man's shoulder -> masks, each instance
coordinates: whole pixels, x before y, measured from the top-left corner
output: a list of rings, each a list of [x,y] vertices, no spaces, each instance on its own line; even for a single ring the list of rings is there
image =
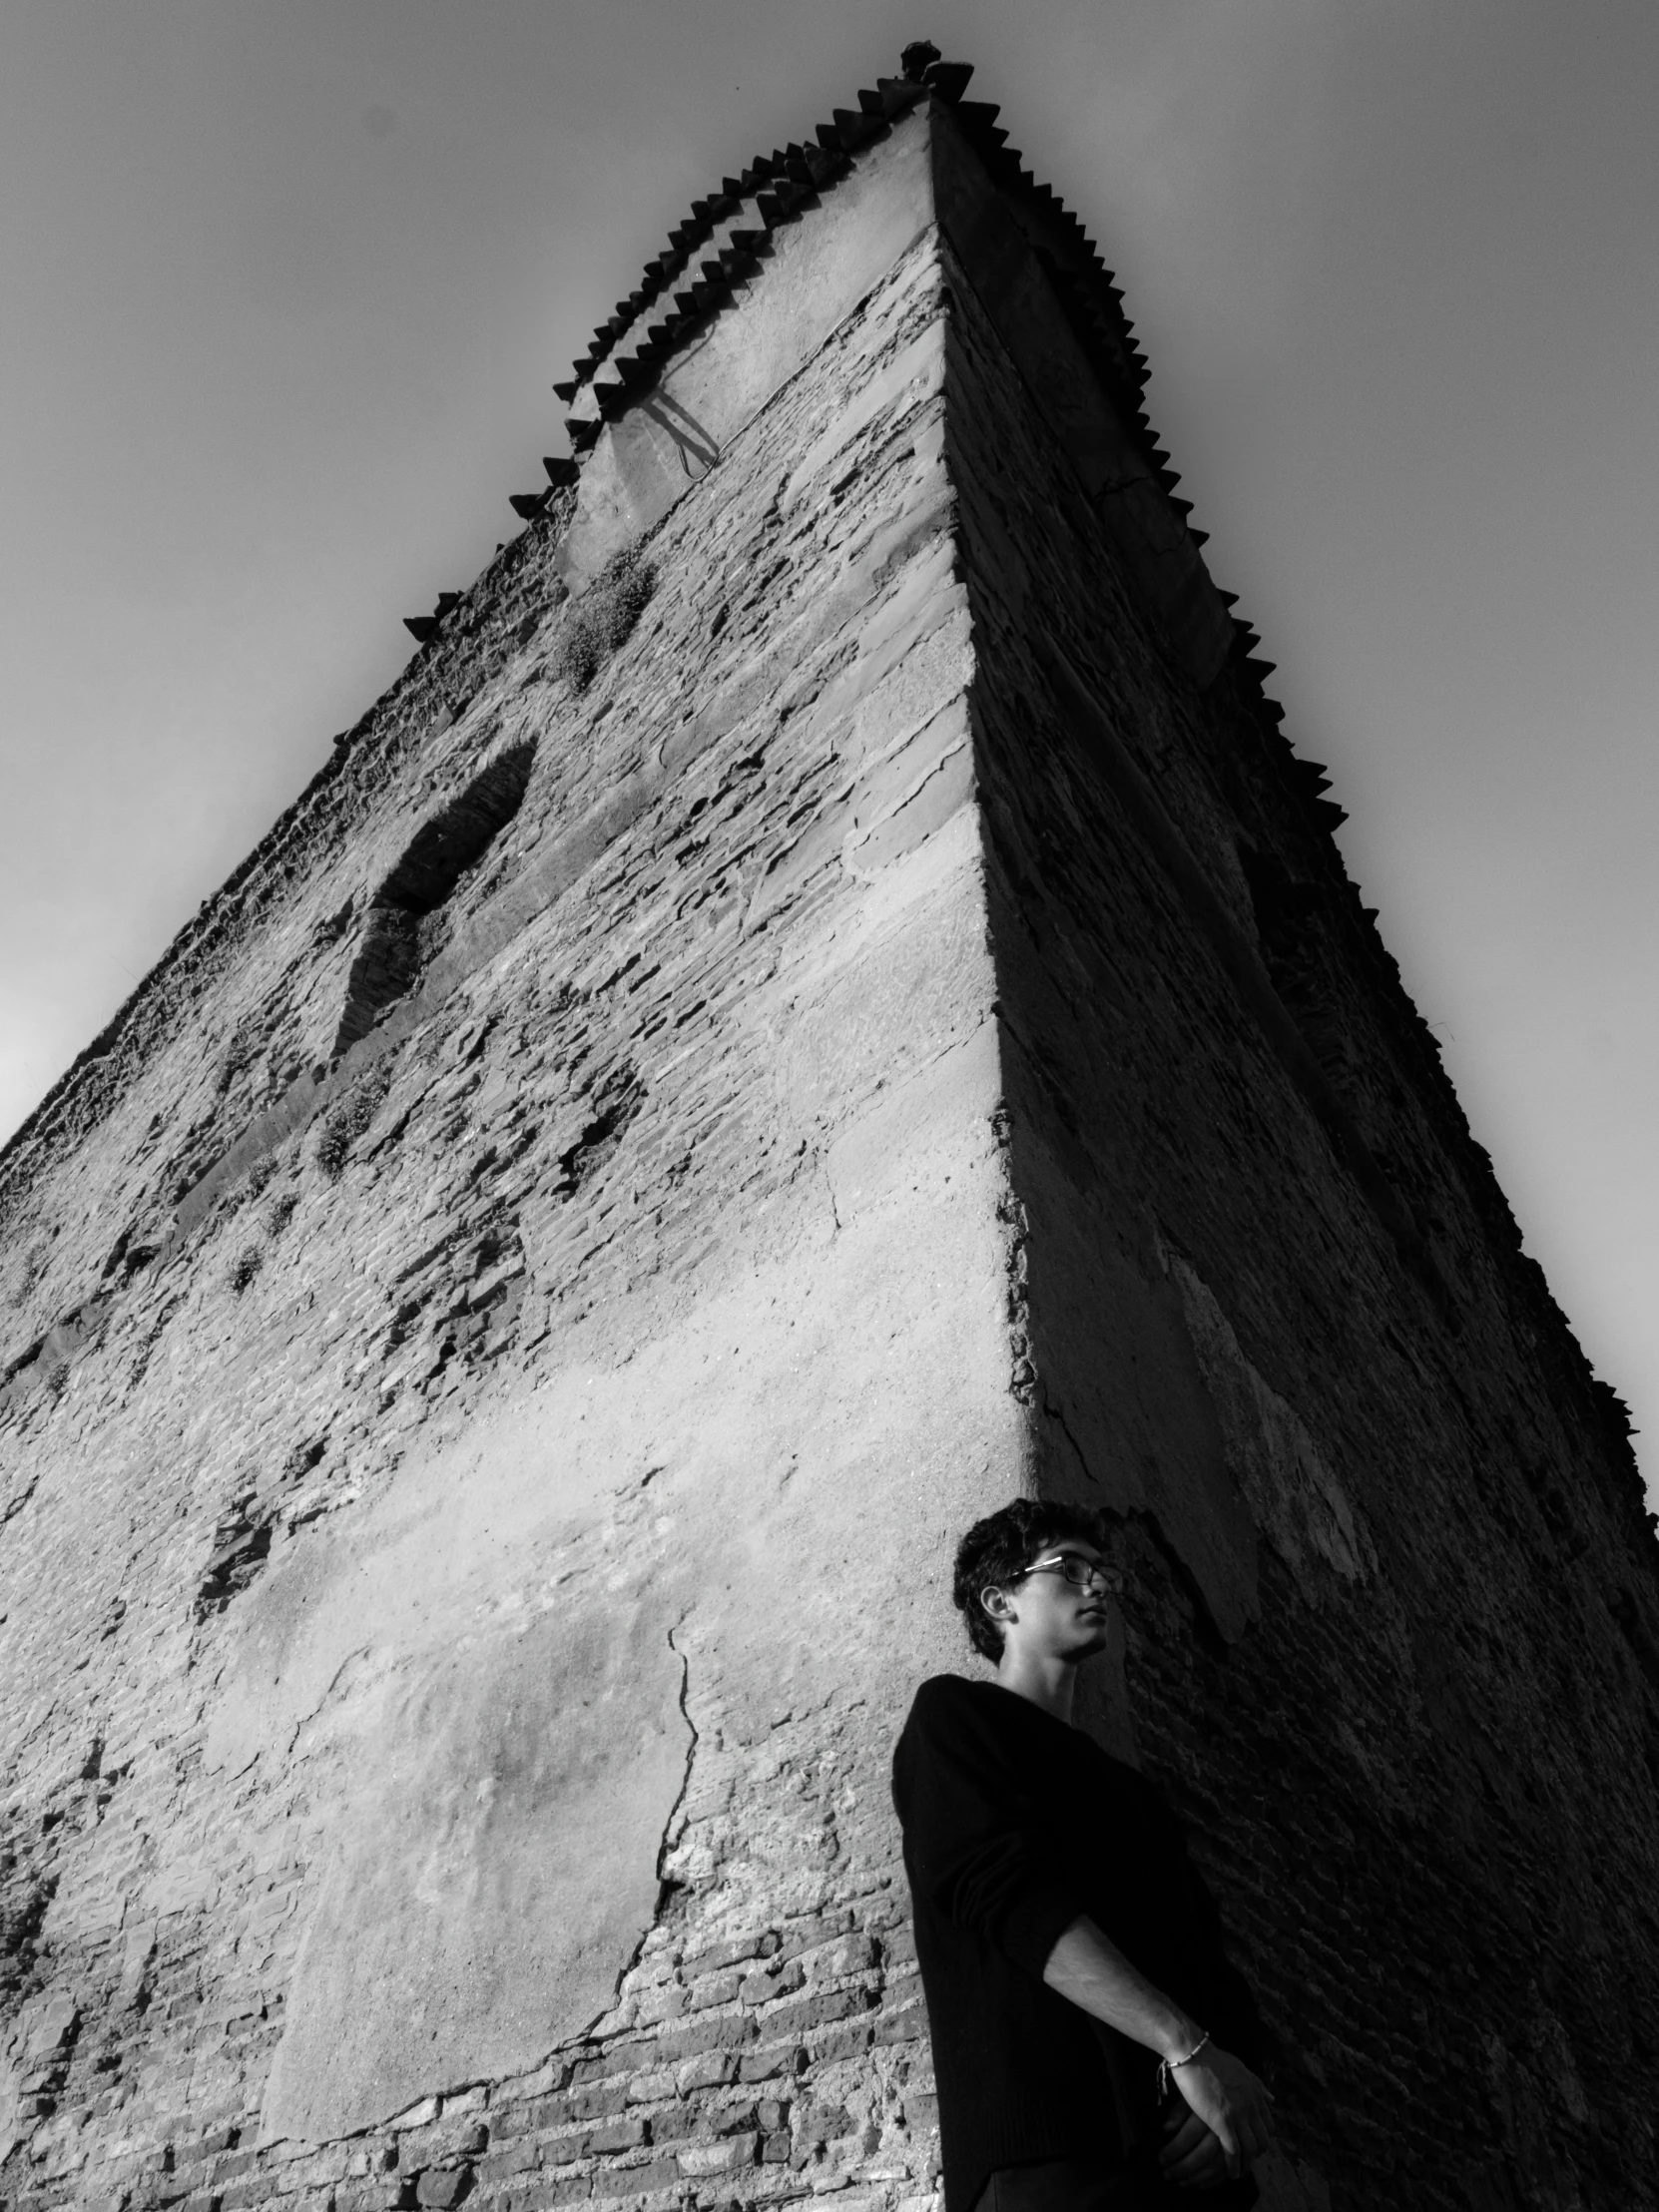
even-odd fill
[[[1094,1786],[1105,1789],[1125,1814],[1158,1826],[1178,1827],[1164,1795],[1153,1781],[1104,1749],[1089,1733],[1054,1719],[1035,1704],[990,1679],[939,1674],[918,1684],[899,1738],[899,1751],[969,1745],[1023,1762],[1036,1758],[1049,1768],[1061,1766],[1078,1780],[1092,1776]]]
[[[981,1697],[984,1693],[999,1691],[999,1686],[985,1677],[967,1678],[951,1673],[942,1673],[925,1679],[916,1687],[912,1705]]]
[[[900,1738],[915,1742],[967,1736],[980,1739],[1018,1737],[1027,1732],[1028,1718],[1036,1710],[995,1681],[942,1674],[925,1679],[915,1690]]]
[[[926,1678],[916,1687],[910,1707],[911,1717],[985,1709],[988,1701],[1000,1700],[1008,1695],[1000,1686],[985,1679],[971,1679],[947,1673]]]
[[[987,1682],[971,1680],[951,1674],[941,1674],[924,1679],[914,1691],[900,1734],[900,1742],[934,1734],[938,1729],[962,1724],[979,1710],[987,1692],[995,1688]]]
[[[997,1706],[1019,1702],[994,1684],[946,1674],[927,1678],[917,1688],[893,1749],[893,1783],[895,1802],[902,1821],[907,1821],[909,1809],[919,1801],[936,1805],[946,1774],[976,1773],[997,1768],[1008,1756],[997,1721]]]

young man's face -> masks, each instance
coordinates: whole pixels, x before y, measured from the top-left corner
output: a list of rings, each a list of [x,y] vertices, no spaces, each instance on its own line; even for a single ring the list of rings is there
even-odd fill
[[[1034,1549],[1024,1575],[985,1595],[986,1606],[1003,1630],[1005,1658],[1014,1652],[1078,1662],[1105,1648],[1110,1628],[1107,1569],[1098,1548],[1084,1538],[1066,1537],[1053,1540]]]

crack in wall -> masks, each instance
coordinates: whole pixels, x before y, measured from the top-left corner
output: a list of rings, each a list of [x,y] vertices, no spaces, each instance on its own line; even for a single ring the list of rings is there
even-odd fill
[[[1075,1456],[1085,1482],[1095,1489],[1099,1489],[1099,1482],[1088,1462],[1087,1456],[1058,1403],[1052,1397],[1045,1382],[1036,1385],[1040,1393],[1043,1412],[1046,1418],[1054,1422]]]
[[[661,1925],[678,1891],[685,1886],[667,1874],[668,1860],[677,1840],[676,1829],[688,1797],[701,1735],[689,1710],[689,1658],[675,1639],[686,1623],[684,1615],[667,1633],[668,1646],[680,1662],[681,1676],[677,1705],[688,1732],[685,1766],[680,1786],[666,1818],[656,1858],[658,1895],[649,1925],[642,1932],[618,1974],[610,2005],[591,2019],[583,2033],[591,2036],[609,2011],[616,2007],[629,1980],[640,1965],[651,1936]]]
[[[684,1627],[685,1615],[668,1633],[668,1644],[681,1662],[681,1683],[677,1705],[687,1728],[689,1739],[683,1780],[666,1822],[657,1862],[659,1896],[652,1926],[659,1925],[676,1889],[683,1887],[666,1874],[667,1861],[675,1840],[675,1827],[688,1798],[700,1735],[689,1709],[689,1657],[675,1641],[677,1632]]]

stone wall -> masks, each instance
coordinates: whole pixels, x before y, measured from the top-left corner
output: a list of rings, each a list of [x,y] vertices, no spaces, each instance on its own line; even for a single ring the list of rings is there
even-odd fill
[[[834,177],[787,211],[751,185],[702,227],[751,273],[697,312],[637,404],[584,397],[583,471],[499,557],[0,1160],[9,1340],[0,1428],[0,2200],[32,2207],[619,2203],[932,2205],[931,2081],[885,1778],[889,1744],[916,1677],[967,1660],[946,1597],[953,1534],[1011,1491],[1040,1485],[1108,1507],[1129,1585],[1090,1724],[1168,1785],[1187,1813],[1269,2016],[1289,2149],[1266,2175],[1269,2206],[1647,2203],[1655,2152],[1636,2078],[1652,2061],[1655,1577],[1624,1430],[1537,1280],[1217,593],[1101,358],[1077,239],[997,174],[983,123],[914,85],[884,90]]]

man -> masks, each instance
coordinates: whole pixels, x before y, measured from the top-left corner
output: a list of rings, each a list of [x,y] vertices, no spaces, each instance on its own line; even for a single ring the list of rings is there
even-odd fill
[[[948,2212],[1119,2212],[1186,2203],[1201,2189],[1214,2207],[1246,2207],[1258,2197],[1247,2167],[1272,2143],[1271,2096],[1253,2070],[1261,2035],[1251,1992],[1225,1957],[1215,1906],[1189,1863],[1178,1823],[1145,1779],[1101,1750],[1071,1722],[1078,1668],[1108,1643],[1107,1584],[1096,1517],[1077,1509],[1020,1499],[971,1527],[958,1546],[953,1594],[975,1649],[996,1667],[995,1681],[938,1676],[920,1685],[896,1749],[893,1780],[932,2037]]]

